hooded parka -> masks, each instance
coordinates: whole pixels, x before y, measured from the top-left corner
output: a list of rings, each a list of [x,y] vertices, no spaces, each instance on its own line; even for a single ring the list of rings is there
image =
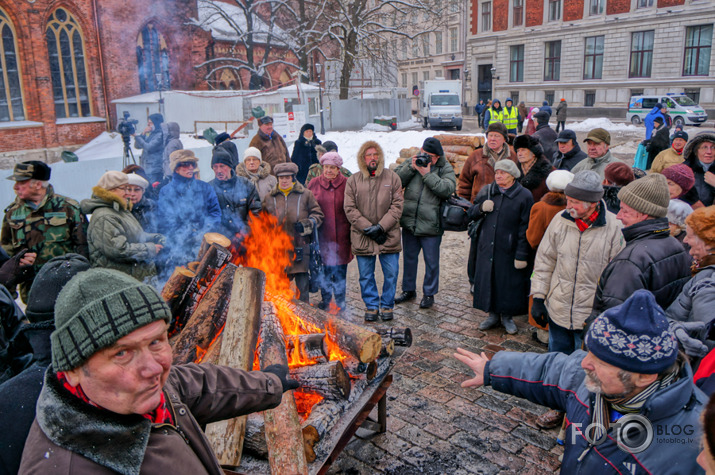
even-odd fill
[[[700,163],[697,157],[696,148],[704,142],[709,142],[715,145],[715,134],[711,133],[701,133],[697,135],[686,144],[683,154],[684,158],[684,163],[692,169],[695,176],[695,188],[701,201],[705,207],[713,204],[715,200],[715,187],[705,182],[705,175],[706,171]],[[710,172],[715,173],[715,162],[708,167]]]

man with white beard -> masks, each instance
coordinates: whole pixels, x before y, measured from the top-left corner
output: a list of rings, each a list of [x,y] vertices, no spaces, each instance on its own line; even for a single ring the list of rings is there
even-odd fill
[[[588,329],[584,340],[589,352],[578,350],[570,355],[559,353],[538,354],[503,351],[496,353],[490,361],[484,353],[480,355],[458,348],[455,358],[475,372],[474,377],[463,382],[461,387],[476,387],[490,385],[496,391],[517,396],[565,412],[568,419],[561,473],[695,474],[704,472],[696,465],[700,439],[699,416],[708,398],[692,382],[692,370],[684,354],[678,351],[678,344],[663,311],[648,290],[637,291],[622,304],[609,309],[599,316]]]

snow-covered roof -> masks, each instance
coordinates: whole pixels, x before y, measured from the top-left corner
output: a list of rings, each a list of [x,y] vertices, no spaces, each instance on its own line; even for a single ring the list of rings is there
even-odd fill
[[[198,0],[198,26],[212,34],[213,38],[217,40],[234,42],[241,41],[241,35],[247,33],[246,18],[244,11],[236,5],[214,0]],[[281,28],[274,24],[271,31],[268,24],[254,13],[253,18],[253,41],[266,44],[270,30],[273,37],[270,42],[295,47],[295,40]],[[229,16],[230,21],[224,17]]]

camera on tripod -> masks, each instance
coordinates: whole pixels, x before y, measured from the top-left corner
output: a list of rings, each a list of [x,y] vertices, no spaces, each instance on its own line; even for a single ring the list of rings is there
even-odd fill
[[[419,167],[427,167],[431,164],[432,158],[428,155],[425,153],[420,153],[415,156],[415,165]]]
[[[117,131],[121,134],[124,139],[128,139],[128,137],[132,136],[136,131],[136,124],[138,124],[138,120],[130,119],[130,113],[127,111],[123,111],[123,119],[120,120],[117,126]]]

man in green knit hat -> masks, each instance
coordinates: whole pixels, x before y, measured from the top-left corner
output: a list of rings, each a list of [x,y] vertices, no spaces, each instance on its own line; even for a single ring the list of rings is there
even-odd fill
[[[124,474],[159,473],[168,469],[173,473],[190,474],[203,473],[222,474],[221,468],[201,428],[205,424],[275,407],[281,402],[283,392],[298,387],[297,383],[287,378],[287,366],[275,365],[253,372],[207,364],[172,365],[172,354],[167,335],[167,326],[171,317],[169,309],[154,289],[119,271],[95,268],[78,274],[61,291],[55,306],[55,330],[51,335],[52,363],[46,372],[43,389],[38,399],[36,417],[25,445],[19,473],[103,473],[116,472]]]

